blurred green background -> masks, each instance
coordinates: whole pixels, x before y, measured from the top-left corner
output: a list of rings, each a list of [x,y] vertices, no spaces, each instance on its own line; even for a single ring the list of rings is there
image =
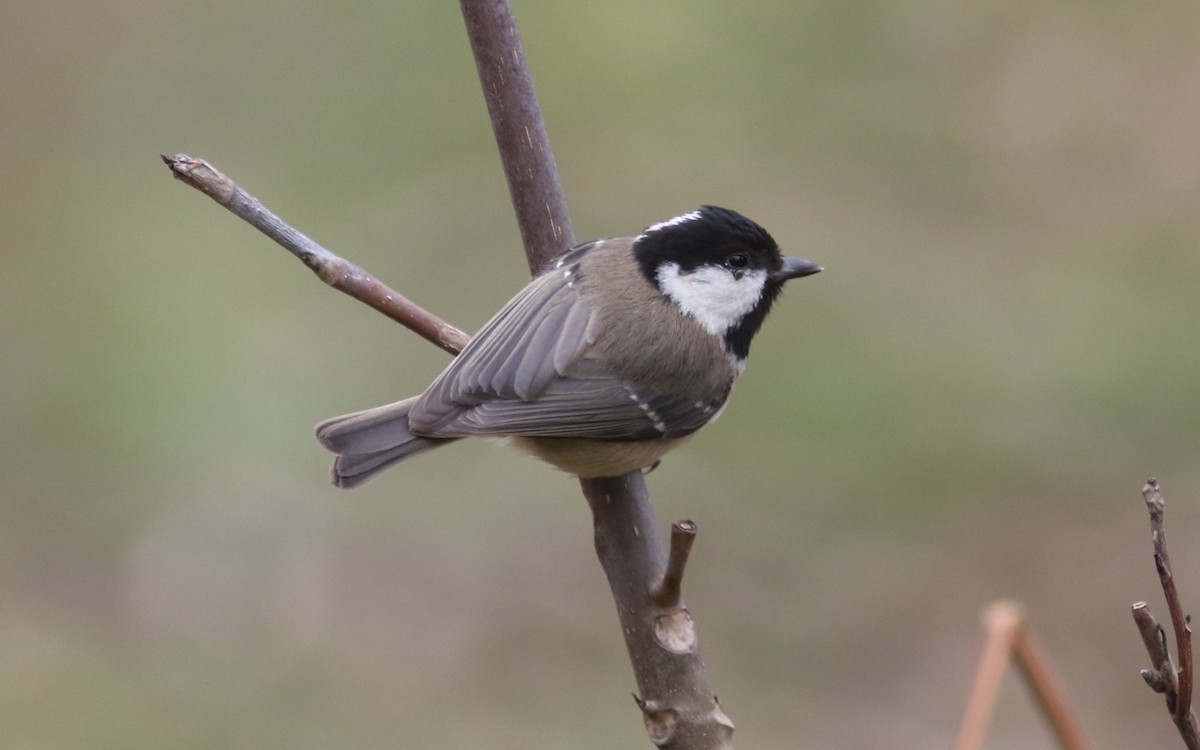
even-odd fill
[[[183,152],[209,159],[299,228],[470,331],[525,282],[525,264],[456,3],[160,3],[122,2],[12,5],[0,12],[0,253],[0,444],[7,458],[0,520],[0,725],[9,748],[647,747],[613,607],[591,547],[590,517],[572,479],[481,441],[436,452],[350,494],[335,492],[311,428],[320,419],[416,393],[446,364],[442,352],[317,281],[300,263],[202,196],[172,181],[157,154]],[[1139,491],[1147,475],[1162,478],[1184,600],[1200,607],[1200,294],[1200,46],[1200,8],[1192,1],[1110,2],[803,0],[739,3],[528,0],[515,7],[580,239],[630,233],[708,201],[739,209],[764,224],[788,251],[825,264],[826,273],[790,286],[755,345],[753,360],[725,417],[648,478],[661,521],[695,518],[701,530],[685,586],[715,687],[745,748],[942,748],[953,738],[982,641],[978,613],[998,597],[1023,601],[1088,732],[1104,748],[1177,746],[1162,704],[1136,674],[1146,661],[1127,608],[1146,597],[1164,617]],[[1009,678],[988,748],[1053,747],[1029,701]]]

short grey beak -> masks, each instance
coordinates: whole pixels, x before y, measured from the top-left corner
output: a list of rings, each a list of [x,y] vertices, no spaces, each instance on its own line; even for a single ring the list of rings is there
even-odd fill
[[[810,261],[791,257],[782,257],[782,267],[771,274],[773,279],[781,282],[790,279],[812,275],[822,271],[822,267]]]

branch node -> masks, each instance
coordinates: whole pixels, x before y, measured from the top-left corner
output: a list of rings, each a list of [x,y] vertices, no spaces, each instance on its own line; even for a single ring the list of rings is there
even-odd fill
[[[1166,681],[1161,673],[1155,670],[1149,669],[1141,669],[1140,674],[1149,687],[1156,693],[1165,693],[1168,689]]]
[[[674,739],[679,723],[679,714],[675,709],[664,707],[656,700],[639,700],[638,704],[642,712],[647,733],[652,743],[658,747],[666,746]]]
[[[669,613],[656,617],[654,623],[654,633],[656,642],[663,648],[672,653],[679,654],[689,654],[696,651],[698,640],[694,621],[686,608],[679,608]]]

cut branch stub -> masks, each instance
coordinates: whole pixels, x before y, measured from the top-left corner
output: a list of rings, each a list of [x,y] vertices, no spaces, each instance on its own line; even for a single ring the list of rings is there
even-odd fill
[[[689,520],[681,520],[673,524],[672,528],[669,551],[666,567],[661,578],[652,586],[651,595],[657,604],[664,607],[677,606],[682,596],[681,585],[688,558],[698,530],[696,524]]]
[[[674,739],[678,725],[678,712],[673,709],[660,707],[655,701],[646,701],[634,696],[636,702],[642,712],[648,736],[653,744],[659,747],[665,747]]]

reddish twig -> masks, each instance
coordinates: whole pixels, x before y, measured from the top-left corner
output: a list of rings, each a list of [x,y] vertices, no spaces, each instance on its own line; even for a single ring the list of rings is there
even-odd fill
[[[1192,707],[1193,673],[1193,658],[1191,640],[1190,617],[1184,612],[1175,583],[1166,544],[1164,515],[1165,502],[1156,479],[1150,478],[1141,491],[1150,516],[1154,558],[1175,635],[1178,669],[1170,655],[1165,632],[1155,619],[1145,602],[1137,602],[1132,605],[1132,613],[1151,661],[1151,668],[1141,670],[1142,677],[1153,690],[1164,695],[1168,710],[1187,747],[1192,750],[1200,750],[1200,723]]]
[[[303,262],[325,283],[362,302],[405,326],[451,354],[457,354],[470,338],[467,334],[420,307],[386,285],[357,265],[329,251],[286,223],[233,181],[206,161],[181,154],[173,156],[162,155],[162,159],[177,179],[206,194],[218,203],[274,240]]]
[[[1048,659],[1030,628],[1022,622],[1013,644],[1013,654],[1015,662],[1022,673],[1059,743],[1064,750],[1084,750],[1087,746],[1081,727],[1066,703],[1065,697],[1051,673]]]
[[[1063,750],[1084,750],[1088,747],[1080,727],[1066,703],[1064,696],[1050,672],[1048,660],[1033,635],[1017,605],[1002,601],[989,607],[984,618],[987,640],[959,731],[953,746],[954,750],[976,750],[981,747],[996,704],[1000,684],[1010,662],[1015,662]]]

